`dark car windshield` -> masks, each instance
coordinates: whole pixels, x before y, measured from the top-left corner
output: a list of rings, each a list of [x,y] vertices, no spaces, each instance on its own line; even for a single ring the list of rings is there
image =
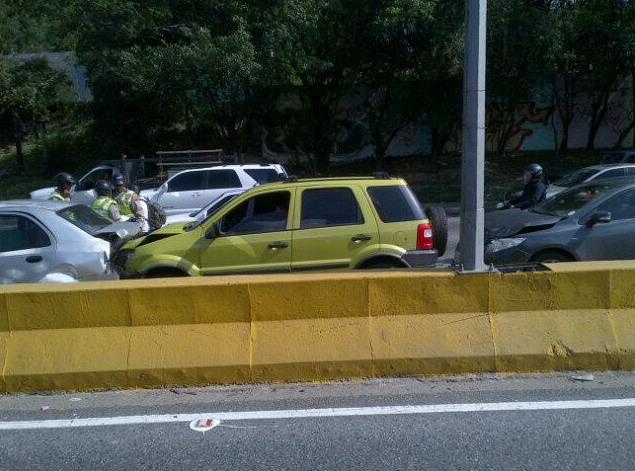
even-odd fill
[[[554,185],[562,187],[569,187],[577,185],[582,183],[597,173],[599,171],[592,169],[582,169],[554,182]]]
[[[57,215],[61,217],[89,234],[93,235],[105,227],[111,224],[111,221],[103,217],[89,207],[84,205],[74,205],[57,211]]]
[[[583,185],[566,190],[555,195],[534,206],[532,211],[536,213],[560,217],[568,217],[573,215],[586,205],[600,197],[606,193],[616,188],[615,185],[598,183]]]

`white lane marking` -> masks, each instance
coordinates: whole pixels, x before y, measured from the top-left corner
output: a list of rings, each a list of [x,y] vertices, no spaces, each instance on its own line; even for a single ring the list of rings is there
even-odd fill
[[[635,398],[624,399],[523,402],[476,403],[364,407],[285,410],[221,412],[212,412],[189,414],[169,414],[67,419],[16,421],[8,421],[0,422],[0,431],[7,430],[48,429],[108,426],[190,422],[202,419],[212,418],[221,422],[231,421],[337,417],[388,415],[432,414],[466,412],[528,411],[547,410],[590,409],[635,407]]]

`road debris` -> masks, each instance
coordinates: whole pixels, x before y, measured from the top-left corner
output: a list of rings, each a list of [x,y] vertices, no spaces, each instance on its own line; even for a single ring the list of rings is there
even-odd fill
[[[215,419],[211,418],[200,418],[202,419],[197,419],[190,422],[189,426],[191,430],[199,432],[204,433],[216,427],[221,424],[220,420]]]
[[[594,375],[590,374],[583,374],[579,375],[575,375],[568,378],[572,381],[574,381],[585,382],[594,381]]]

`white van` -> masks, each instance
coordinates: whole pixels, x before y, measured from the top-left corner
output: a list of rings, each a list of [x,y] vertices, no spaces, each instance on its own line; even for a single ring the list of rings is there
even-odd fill
[[[271,182],[286,178],[287,174],[283,166],[278,164],[248,164],[246,165],[225,165],[207,168],[184,170],[171,177],[158,189],[141,191],[141,195],[161,205],[167,216],[176,214],[197,211],[229,190],[241,189],[245,190],[259,184]]]

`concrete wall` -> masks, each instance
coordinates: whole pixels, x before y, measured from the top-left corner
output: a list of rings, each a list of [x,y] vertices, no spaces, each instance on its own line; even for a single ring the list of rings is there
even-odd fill
[[[426,272],[358,273],[153,280],[67,285],[17,285],[0,287],[0,391],[144,387],[153,386],[311,380],[390,375],[540,371],[572,369],[635,369],[635,266],[579,264],[556,272],[457,275],[453,273]]]

